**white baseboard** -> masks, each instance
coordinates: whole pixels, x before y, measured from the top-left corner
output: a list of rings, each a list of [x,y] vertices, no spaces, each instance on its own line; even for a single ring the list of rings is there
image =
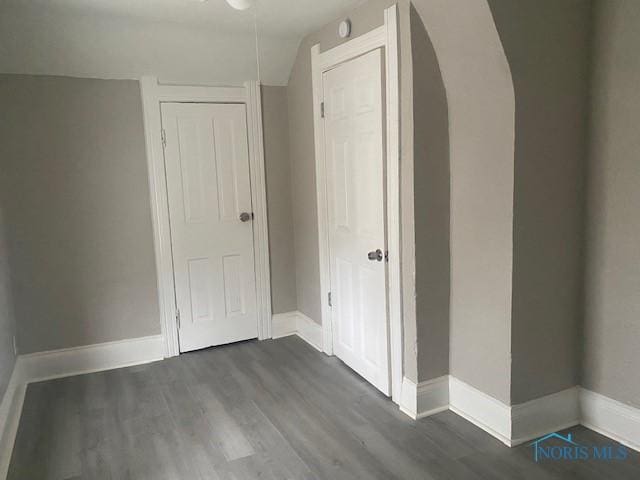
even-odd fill
[[[482,392],[474,387],[451,376],[449,377],[449,387],[450,409],[454,412],[481,428],[495,437],[506,445],[511,446],[511,408],[500,401]]]
[[[0,479],[6,478],[24,401],[27,385],[33,382],[119,368],[153,362],[164,358],[164,341],[162,336],[153,336],[106,343],[18,356],[9,385],[0,405]]]
[[[420,419],[449,409],[449,376],[447,375],[432,380],[421,382],[417,384],[404,376],[402,381],[399,408],[406,414],[414,419]]]
[[[402,378],[399,406],[400,410],[414,420],[418,418],[417,403],[417,384],[406,377]]]
[[[272,317],[272,338],[276,339],[279,338],[292,335],[297,334],[297,318],[298,312],[295,311],[285,313],[275,314]]]
[[[452,376],[445,376],[418,384],[404,377],[402,383],[399,409],[415,420],[449,409],[487,432],[508,446],[512,447],[557,431],[581,424],[635,450],[640,451],[640,409],[619,402],[591,391],[578,387],[574,387],[521,404],[509,406],[466,383]]]
[[[580,424],[579,391],[578,387],[574,387],[521,404],[511,406],[511,445],[515,446],[543,436],[549,433],[555,432]]]
[[[519,445],[527,441],[580,424],[579,396],[577,387],[572,388],[521,404],[509,406],[454,377],[450,377],[450,406],[451,410],[483,429],[505,444],[511,447]]]
[[[19,367],[16,361],[9,384],[0,404],[0,479],[4,479],[7,475],[22,409],[26,387],[21,375]]]
[[[450,402],[449,395],[449,376],[447,375],[427,381],[419,383],[417,387],[417,418],[422,418],[447,410]]]
[[[274,339],[292,335],[297,335],[319,351],[323,352],[323,336],[322,327],[304,314],[298,311],[294,311],[272,315],[272,336]]]
[[[602,395],[586,389],[580,388],[581,424],[593,430],[635,450],[640,451],[640,409],[622,403]]]
[[[323,333],[321,325],[315,322],[310,318],[298,311],[297,326],[297,334],[308,343],[321,352],[323,351]]]
[[[18,363],[25,383],[119,368],[147,363],[164,359],[164,348],[163,337],[159,335],[105,343],[23,355],[18,356]]]

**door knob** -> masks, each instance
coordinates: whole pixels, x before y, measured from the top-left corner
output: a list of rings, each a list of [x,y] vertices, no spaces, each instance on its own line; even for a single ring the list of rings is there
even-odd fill
[[[382,261],[384,257],[383,253],[381,249],[377,249],[377,250],[369,252],[368,255],[368,259],[371,261],[376,261],[380,262]]]
[[[240,221],[243,222],[247,222],[253,219],[253,213],[243,212],[242,212],[239,217]]]

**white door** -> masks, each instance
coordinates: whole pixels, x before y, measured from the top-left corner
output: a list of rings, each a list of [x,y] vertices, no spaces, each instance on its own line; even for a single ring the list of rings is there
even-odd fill
[[[165,159],[177,308],[179,312],[179,344],[182,352],[254,338],[258,335],[256,304],[252,215],[246,113],[245,105],[235,104],[163,103],[162,108],[162,122],[166,140]]]
[[[382,57],[379,49],[341,65],[325,73],[323,80],[325,108],[325,138],[332,307],[333,343],[335,354],[354,370],[388,396],[390,391],[385,244],[385,188],[383,122]]]

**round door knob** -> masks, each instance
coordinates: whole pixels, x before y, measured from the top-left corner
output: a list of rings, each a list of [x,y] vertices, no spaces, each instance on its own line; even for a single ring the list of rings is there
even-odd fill
[[[377,249],[377,250],[369,252],[368,255],[368,259],[371,261],[376,261],[380,262],[384,259],[384,255],[381,249]]]
[[[246,212],[242,212],[239,218],[241,222],[246,222],[250,221],[253,217],[253,214],[251,213]]]

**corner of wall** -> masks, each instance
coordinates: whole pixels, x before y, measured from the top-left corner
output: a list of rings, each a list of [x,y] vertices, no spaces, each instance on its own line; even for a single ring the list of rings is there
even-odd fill
[[[449,374],[450,314],[449,310],[450,294],[450,182],[449,139],[449,125],[447,95],[436,53],[428,33],[415,8],[411,6],[410,12],[413,95],[412,99],[413,115],[413,165],[415,244],[415,270],[416,321],[418,349],[417,356],[418,380],[423,382]]]
[[[513,182],[515,123],[515,101],[510,68],[487,3],[469,0],[455,6],[446,0],[413,0],[414,5],[431,39],[442,74],[448,107],[450,150],[450,216],[451,281],[450,302],[451,373],[501,400],[508,402],[510,397],[511,359],[511,307],[513,228]],[[496,120],[487,123],[487,117]]]

